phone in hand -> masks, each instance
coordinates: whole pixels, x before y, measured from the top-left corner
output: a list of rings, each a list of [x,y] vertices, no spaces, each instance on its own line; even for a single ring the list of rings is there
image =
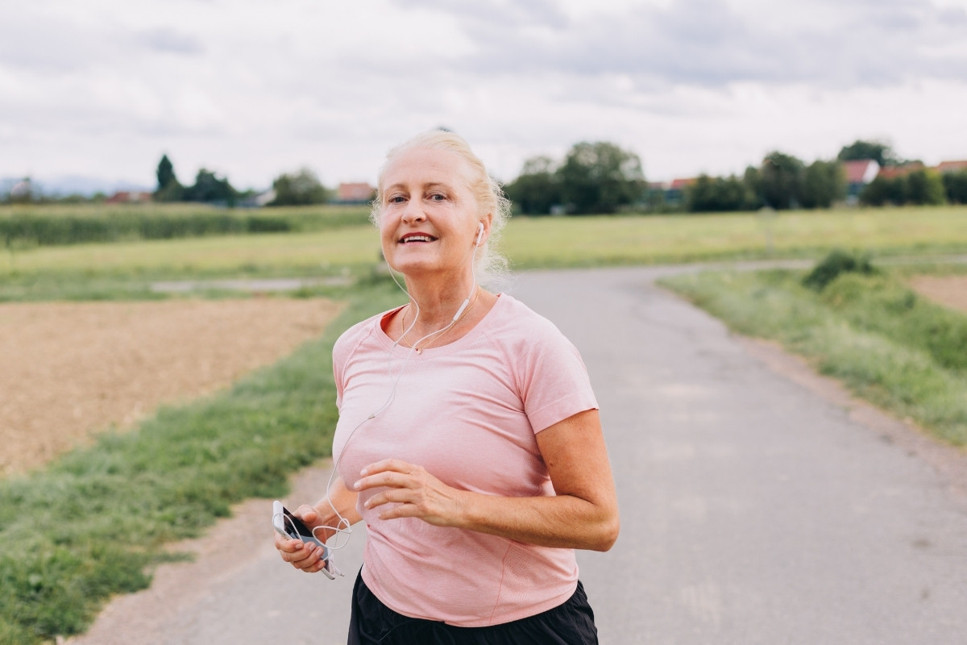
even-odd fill
[[[322,541],[315,537],[312,530],[299,518],[293,515],[280,501],[276,500],[273,504],[273,527],[283,536],[292,539],[298,539],[305,543],[315,544],[322,548],[322,558],[325,562],[325,566],[322,570],[327,577],[334,580],[334,574],[338,572],[334,567],[329,549]]]

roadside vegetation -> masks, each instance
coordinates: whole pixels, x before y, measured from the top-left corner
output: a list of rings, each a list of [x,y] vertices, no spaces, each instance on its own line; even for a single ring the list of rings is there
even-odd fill
[[[403,296],[382,271],[377,237],[362,208],[345,217],[319,206],[271,211],[293,225],[288,231],[148,239],[141,233],[120,234],[109,241],[44,245],[10,237],[0,257],[0,301],[177,298],[151,288],[154,281],[286,277],[319,278],[319,283],[296,292],[303,297],[325,296],[350,302],[346,311],[319,340],[305,344],[291,356],[240,381],[234,388],[181,407],[166,408],[131,433],[105,433],[95,445],[76,451],[31,474],[0,480],[0,643],[32,644],[83,631],[109,596],[146,587],[155,564],[181,556],[164,548],[173,541],[198,534],[243,498],[284,496],[290,472],[328,455],[336,412],[329,354],[335,338],[351,322],[400,302]],[[963,314],[931,304],[904,285],[906,274],[965,271],[941,260],[944,255],[967,253],[967,206],[714,215],[513,218],[504,233],[502,245],[514,269],[789,258],[815,262],[836,247],[865,250],[847,255],[818,286],[803,285],[807,271],[711,272],[671,279],[667,283],[743,333],[776,339],[880,405],[912,419],[956,445],[967,444],[967,325]],[[195,206],[178,204],[128,210],[122,217],[190,218]],[[49,217],[110,217],[96,212],[79,213],[50,210]],[[220,297],[227,291],[209,288],[194,292],[196,297]],[[917,264],[892,264],[900,256],[918,256]]]
[[[955,446],[967,446],[967,314],[927,301],[904,282],[904,274],[927,273],[937,270],[924,265],[890,269],[871,264],[867,256],[839,251],[832,253],[810,272],[783,270],[752,272],[709,272],[665,278],[660,283],[682,294],[742,334],[776,341],[792,352],[808,358],[823,373],[843,381],[853,392],[902,418],[909,419],[941,439]],[[946,267],[945,272],[966,271],[961,267]]]

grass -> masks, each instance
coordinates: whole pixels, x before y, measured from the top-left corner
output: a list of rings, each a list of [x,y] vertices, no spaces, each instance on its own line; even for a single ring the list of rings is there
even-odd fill
[[[114,242],[135,239],[166,239],[223,234],[255,234],[269,232],[292,232],[333,229],[364,224],[368,219],[369,207],[325,205],[298,207],[255,209],[230,209],[192,203],[188,204],[105,204],[0,206],[0,240],[8,247],[21,247],[76,244],[90,242]]]
[[[543,218],[512,218],[504,232],[501,247],[515,268],[671,263],[690,261],[782,257],[818,258],[831,247],[862,248],[879,255],[967,253],[967,207],[787,212],[769,217],[754,214]],[[368,274],[379,261],[380,251],[376,233],[369,223],[313,232],[203,237],[171,240],[145,240],[49,247],[7,248],[0,260],[0,299],[17,299],[27,283],[100,280],[117,282],[206,277],[332,276]]]
[[[385,280],[360,291],[349,308],[320,339],[305,344],[291,356],[240,381],[232,389],[182,407],[164,409],[131,434],[103,434],[95,446],[70,453],[44,469],[28,475],[0,481],[0,643],[29,644],[83,631],[109,595],[142,589],[149,584],[151,566],[170,558],[162,548],[166,542],[197,535],[219,517],[228,515],[231,504],[252,497],[284,496],[289,473],[329,454],[336,415],[330,353],[336,334],[358,319],[399,302],[402,294]]]
[[[915,272],[911,266],[900,272],[883,272],[874,276],[844,273],[819,292],[801,285],[802,272],[787,271],[702,273],[662,279],[662,283],[692,300],[742,334],[779,341],[786,349],[809,358],[822,373],[841,379],[853,392],[902,418],[910,418],[937,437],[956,446],[967,446],[967,315],[929,302],[915,293],[902,282],[901,274]]]

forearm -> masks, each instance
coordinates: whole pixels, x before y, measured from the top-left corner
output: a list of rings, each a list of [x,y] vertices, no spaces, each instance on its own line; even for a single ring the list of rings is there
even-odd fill
[[[617,505],[603,501],[594,502],[571,495],[517,498],[499,497],[456,490],[455,498],[457,513],[451,520],[454,526],[499,536],[525,543],[543,546],[607,551],[615,543],[619,528]]]
[[[337,528],[341,519],[352,525],[362,520],[356,508],[358,493],[350,490],[346,487],[341,477],[336,477],[329,488],[327,496],[322,498],[312,506],[318,517],[316,525]]]

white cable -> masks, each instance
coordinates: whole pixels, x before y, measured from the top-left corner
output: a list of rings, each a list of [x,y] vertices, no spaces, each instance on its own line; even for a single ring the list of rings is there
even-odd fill
[[[384,412],[394,401],[398,385],[413,355],[426,340],[444,333],[454,326],[468,307],[477,285],[473,256],[477,246],[475,245],[470,252],[471,265],[472,286],[467,298],[463,302],[449,323],[442,328],[426,335],[410,345],[397,373],[386,401],[354,427],[347,437],[339,457],[333,465],[326,485],[326,500],[338,520],[335,526],[320,525],[311,529],[314,537],[316,530],[323,529],[333,530],[333,534],[330,539],[336,538],[335,542],[329,549],[338,550],[347,545],[352,533],[352,524],[335,507],[330,495],[332,483],[347,447],[358,429],[368,422]],[[420,310],[419,304],[396,278],[393,267],[387,263],[391,278],[414,305],[416,311],[413,321],[392,345],[389,351],[392,352],[415,326],[419,318]],[[346,536],[341,543],[338,536]],[[328,540],[319,540],[328,546]]]

